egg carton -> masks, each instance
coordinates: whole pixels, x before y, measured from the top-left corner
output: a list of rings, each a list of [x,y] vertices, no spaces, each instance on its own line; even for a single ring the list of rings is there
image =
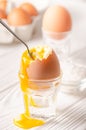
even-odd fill
[[[33,22],[32,23],[28,25],[18,26],[16,27],[8,25],[7,21],[4,19],[3,20],[7,25],[7,26],[11,28],[9,29],[13,29],[11,30],[24,41],[29,41],[32,37],[33,32],[37,33],[36,32],[35,29],[36,23],[37,25],[40,20],[40,15],[37,16],[33,18]],[[0,24],[0,33],[1,31],[0,36],[0,44],[10,44],[14,42],[15,41],[17,41],[17,39],[9,32],[8,31],[4,26]]]
[[[31,0],[33,1],[30,1],[33,5],[35,5],[35,6],[37,9],[38,10],[39,14],[38,16],[32,17],[33,22],[32,23],[28,25],[20,26],[16,27],[8,25],[7,21],[4,19],[3,20],[13,31],[17,35],[23,40],[26,42],[27,42],[32,38],[33,32],[35,35],[39,28],[40,29],[41,27],[41,22],[43,13],[48,6],[49,5],[49,1],[47,0],[42,1],[38,0],[38,2],[35,0]],[[1,31],[0,36],[1,36],[0,39],[0,44],[10,44],[18,40],[4,28],[6,27],[3,27],[0,23],[0,33]],[[19,2],[17,0],[17,2],[14,0],[10,0],[9,2],[8,0],[7,10],[6,8],[7,14],[13,9],[11,8],[14,8],[20,5],[20,3],[21,0]],[[21,4],[22,3],[27,1],[28,2],[29,2],[29,1],[29,0],[23,1],[25,0],[22,0]]]

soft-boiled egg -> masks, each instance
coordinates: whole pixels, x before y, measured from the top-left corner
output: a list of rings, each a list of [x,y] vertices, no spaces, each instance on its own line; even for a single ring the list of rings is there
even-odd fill
[[[24,9],[30,16],[37,16],[38,14],[38,12],[34,5],[31,5],[33,4],[26,2],[28,3],[22,3],[20,6],[20,8]]]
[[[71,17],[69,13],[66,8],[63,7],[59,5],[55,5],[50,7],[45,11],[43,18],[43,21],[42,26],[45,31],[52,32],[57,32],[55,33],[62,32],[66,32],[71,30],[71,24],[72,26],[71,21]]]
[[[23,9],[19,8],[14,8],[9,14],[7,18],[8,24],[14,26],[20,26],[30,24],[32,23],[32,19],[31,18],[27,13],[27,11],[26,13]]]
[[[34,59],[34,60],[27,60],[27,57],[29,56],[25,56],[29,54],[26,52],[23,54],[23,58],[25,62],[25,58],[27,62],[28,61],[28,64],[26,68],[26,73],[29,79],[36,80],[44,80],[49,79],[56,78],[60,76],[60,66],[58,58],[53,50],[48,46],[43,46],[45,47],[41,46],[36,46],[38,47],[35,47],[31,49],[30,48],[30,52],[31,52]]]
[[[30,49],[30,51],[32,55],[33,59],[30,58],[28,54],[28,51],[25,51],[22,56],[21,65],[19,74],[21,87],[22,91],[27,91],[28,88],[35,89],[40,89],[38,88],[45,89],[51,87],[49,86],[45,86],[43,83],[43,87],[41,84],[41,86],[37,83],[34,81],[45,81],[45,82],[50,80],[50,81],[58,78],[59,79],[61,75],[60,65],[59,62],[58,58],[53,50],[48,46],[43,46],[39,45],[41,46],[36,46]]]
[[[5,19],[7,18],[7,15],[5,11],[1,9],[0,10],[0,18]]]
[[[50,50],[49,51],[48,53],[48,48],[43,48],[45,49],[41,48],[40,49],[40,53],[38,48],[38,52],[36,48],[36,55],[40,55],[38,54],[43,53],[43,56],[39,58],[39,56],[37,56],[37,58],[31,63],[27,69],[27,73],[29,78],[32,79],[39,80],[57,78],[59,75],[60,77],[60,67],[58,59],[54,51]]]

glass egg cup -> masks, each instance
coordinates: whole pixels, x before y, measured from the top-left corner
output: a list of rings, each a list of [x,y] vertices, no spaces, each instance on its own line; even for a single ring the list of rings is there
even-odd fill
[[[28,96],[28,101],[30,113],[32,117],[40,119],[40,118],[44,119],[48,119],[53,116],[56,116],[56,102],[58,102],[57,99],[58,92],[59,88],[60,84],[59,86],[61,79],[61,77],[56,77],[58,78],[55,78],[47,80],[32,80],[26,79],[27,85],[27,91],[25,92],[23,92],[23,96],[24,96],[26,92]],[[19,78],[20,76],[20,84],[22,88],[22,83],[23,85],[25,81],[24,80],[24,75],[23,77],[20,73]]]
[[[44,40],[46,44],[47,44],[53,48],[58,56],[60,61],[66,59],[67,59],[68,55],[69,57],[70,51],[70,31],[66,32],[61,32],[63,33],[59,32],[61,33],[50,32],[44,31],[42,28],[43,38]]]

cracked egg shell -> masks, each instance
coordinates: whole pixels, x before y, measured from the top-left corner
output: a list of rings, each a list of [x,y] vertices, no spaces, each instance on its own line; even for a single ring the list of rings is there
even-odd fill
[[[32,62],[27,69],[27,74],[29,78],[29,79],[36,80],[43,80],[56,78],[60,76],[60,66],[59,61],[54,51],[52,51],[52,53],[46,58],[48,59],[43,59],[41,60],[37,59]]]

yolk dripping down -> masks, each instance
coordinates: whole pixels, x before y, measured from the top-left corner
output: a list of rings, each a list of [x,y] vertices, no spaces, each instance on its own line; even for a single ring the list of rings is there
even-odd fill
[[[29,107],[28,94],[29,94],[28,89],[29,85],[28,87],[29,78],[27,74],[26,68],[30,66],[29,65],[34,61],[28,56],[28,52],[26,51],[25,51],[22,56],[20,70],[19,76],[20,78],[20,85],[21,89],[24,93],[24,101],[25,109],[25,113],[20,115],[20,119],[15,119],[14,121],[15,125],[16,125],[23,128],[28,129],[26,128],[31,128],[35,126],[39,126],[45,123],[43,122],[45,121],[36,119],[30,117]],[[35,61],[38,57],[41,61],[43,58],[44,52],[45,52],[44,48],[36,47],[38,48],[33,48],[30,50],[33,56],[33,57]],[[31,97],[30,103],[34,106],[36,106],[36,105],[32,98]],[[28,116],[30,118],[25,118]],[[36,50],[38,49],[39,51]]]
[[[29,90],[27,90],[29,86],[30,88],[31,84],[31,82],[33,86],[33,83],[29,80],[29,77],[27,72],[27,68],[29,68],[30,64],[37,60],[38,58],[41,62],[42,60],[43,59],[47,56],[45,55],[50,55],[48,54],[52,51],[47,48],[49,47],[42,47],[38,46],[36,47],[35,47],[31,49],[30,50],[31,53],[34,60],[31,59],[28,55],[28,51],[25,51],[22,56],[20,70],[19,76],[20,78],[20,86],[22,90],[22,91],[26,92]],[[47,49],[47,53],[45,53],[46,51]],[[30,86],[27,85],[30,84]],[[35,87],[37,87],[36,85]]]

